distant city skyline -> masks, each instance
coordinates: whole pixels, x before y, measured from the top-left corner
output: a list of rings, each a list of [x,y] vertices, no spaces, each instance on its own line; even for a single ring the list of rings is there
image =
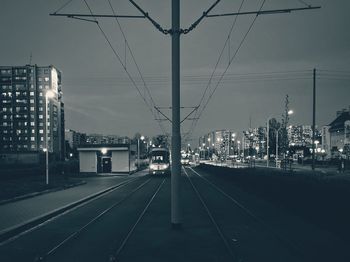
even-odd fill
[[[193,133],[193,144],[201,136],[215,129],[247,130],[251,121],[251,126],[264,126],[268,117],[272,116],[280,121],[284,106],[284,98],[287,93],[290,99],[290,106],[296,113],[289,119],[292,125],[311,125],[312,115],[312,69],[317,68],[317,102],[316,125],[320,127],[328,124],[334,119],[336,111],[349,107],[350,57],[350,33],[347,27],[350,23],[347,11],[350,7],[350,2],[343,0],[330,1],[320,0],[308,0],[307,3],[316,6],[321,5],[321,9],[284,14],[259,16],[220,84],[203,112]],[[0,45],[1,65],[54,64],[62,73],[62,90],[64,95],[66,127],[80,132],[123,135],[132,136],[138,132],[148,136],[153,136],[162,132],[157,123],[103,37],[95,23],[48,16],[66,2],[62,0],[44,1],[4,0],[0,10],[0,31],[3,36]],[[198,106],[235,17],[221,18],[206,18],[194,31],[181,37],[181,66],[182,82],[181,91],[182,107]],[[119,19],[120,23],[142,74],[156,105],[169,108],[171,99],[170,38],[161,34],[145,19]],[[117,25],[113,19],[104,19],[99,21],[128,70],[143,94],[147,94],[129,51],[125,54],[126,46]],[[225,49],[209,91],[213,90],[220,76],[237,47],[255,16],[239,16],[230,40],[231,50]],[[196,1],[181,2],[181,24],[184,29],[195,21],[214,1],[210,0]],[[170,1],[138,1],[138,3],[166,28],[170,28]],[[295,0],[282,1],[266,1],[264,9],[303,7],[303,2]],[[141,14],[127,1],[114,1],[112,5],[118,14]],[[211,13],[220,13],[238,10],[240,2],[223,0]],[[58,12],[89,13],[83,1],[75,0]],[[112,14],[107,1],[97,3],[87,0],[94,13]],[[244,3],[242,11],[258,10],[262,1],[255,0]],[[183,134],[189,130],[192,121],[184,121]],[[170,124],[164,121],[163,125],[166,132],[171,133]],[[182,116],[186,116],[192,109],[183,109]],[[172,115],[170,110],[162,110],[168,116]]]

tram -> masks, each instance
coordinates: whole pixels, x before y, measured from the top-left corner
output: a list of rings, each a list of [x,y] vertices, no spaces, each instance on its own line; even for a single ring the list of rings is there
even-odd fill
[[[149,174],[156,175],[160,175],[164,174],[165,175],[169,175],[170,173],[170,154],[168,149],[166,148],[152,148],[149,154]]]

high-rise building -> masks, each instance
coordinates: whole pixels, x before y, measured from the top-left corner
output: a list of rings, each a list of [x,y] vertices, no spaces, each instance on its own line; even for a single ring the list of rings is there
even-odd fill
[[[29,155],[33,159],[38,160],[40,155],[46,147],[46,125],[47,123],[48,149],[51,155],[58,159],[63,159],[65,142],[64,137],[64,104],[62,100],[61,77],[61,72],[52,65],[48,66],[27,65],[23,66],[0,66],[0,90],[1,94],[0,101],[0,152],[2,160],[11,162],[15,156],[17,162],[25,162]],[[51,90],[54,94],[52,98],[46,98],[46,91]]]
[[[290,125],[287,129],[289,144],[289,146],[307,146],[311,147],[312,143],[312,127],[308,125]],[[319,131],[315,129],[315,134],[317,138],[319,135]]]

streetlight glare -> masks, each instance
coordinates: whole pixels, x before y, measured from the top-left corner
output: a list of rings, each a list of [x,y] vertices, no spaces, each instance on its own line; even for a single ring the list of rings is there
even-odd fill
[[[143,136],[141,136],[140,139],[143,140],[146,138]]]
[[[107,153],[107,149],[106,148],[102,148],[101,151],[102,154],[106,154]]]
[[[52,90],[47,90],[46,93],[46,98],[54,98],[55,94]]]
[[[288,113],[288,115],[291,115],[295,112],[293,110],[289,110]]]

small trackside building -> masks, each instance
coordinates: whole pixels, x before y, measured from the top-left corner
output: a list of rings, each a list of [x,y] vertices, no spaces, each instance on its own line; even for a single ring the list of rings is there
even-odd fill
[[[136,171],[135,159],[136,153],[134,150],[132,150],[129,144],[95,144],[91,145],[84,145],[78,148],[79,156],[79,165],[80,173],[120,173],[129,174]]]

